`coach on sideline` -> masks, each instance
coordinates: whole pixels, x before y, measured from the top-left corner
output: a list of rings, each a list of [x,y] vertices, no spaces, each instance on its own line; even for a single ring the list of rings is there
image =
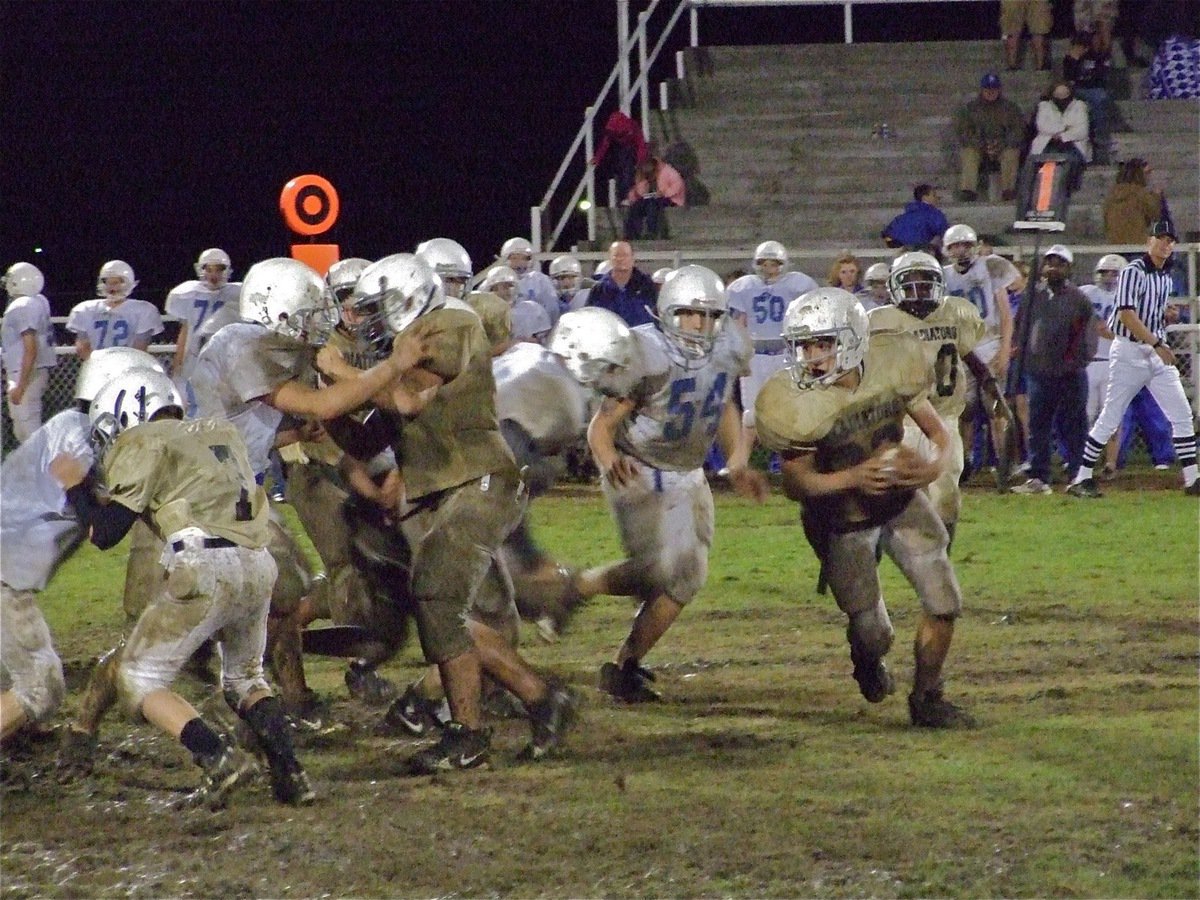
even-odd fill
[[[1165,341],[1165,310],[1172,287],[1170,271],[1173,251],[1177,238],[1174,227],[1169,220],[1159,220],[1150,226],[1147,252],[1124,268],[1119,277],[1114,308],[1108,323],[1115,336],[1110,351],[1109,383],[1101,412],[1088,436],[1083,453],[1083,463],[1067,492],[1073,496],[1093,498],[1101,496],[1093,477],[1093,469],[1107,441],[1117,429],[1127,406],[1142,387],[1147,386],[1171,424],[1174,450],[1182,469],[1185,494],[1200,497],[1195,434],[1191,410],[1184,391],[1174,354]]]

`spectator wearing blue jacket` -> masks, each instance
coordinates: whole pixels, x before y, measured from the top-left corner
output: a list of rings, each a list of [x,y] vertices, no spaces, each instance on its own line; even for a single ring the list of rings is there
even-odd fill
[[[903,212],[895,217],[882,232],[884,243],[891,248],[905,248],[911,250],[931,251],[937,256],[940,252],[941,236],[949,226],[948,220],[938,206],[939,198],[936,188],[928,184],[919,184],[913,190],[914,200],[907,203]]]
[[[615,313],[631,327],[653,322],[657,299],[657,288],[650,276],[635,267],[635,255],[631,243],[621,240],[611,244],[609,254],[610,269],[590,290],[586,305],[605,308]]]

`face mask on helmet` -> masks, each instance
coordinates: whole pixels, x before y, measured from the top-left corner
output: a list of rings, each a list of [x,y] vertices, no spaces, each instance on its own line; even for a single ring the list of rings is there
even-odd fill
[[[581,265],[577,259],[570,255],[563,255],[556,258],[551,262],[549,272],[550,276],[560,293],[572,291],[578,287],[582,271]]]
[[[1118,254],[1106,254],[1099,259],[1096,265],[1095,273],[1096,283],[1107,291],[1114,291],[1118,283],[1120,272],[1128,263],[1124,257]]]
[[[661,328],[686,362],[701,360],[709,355],[724,325],[727,303],[724,286],[717,274],[702,266],[688,265],[675,270],[668,276],[659,293],[657,304],[658,319]]]
[[[325,278],[328,293],[333,302],[340,307],[351,295],[357,282],[363,271],[370,265],[370,261],[362,258],[348,258],[339,261],[330,266]]]
[[[858,368],[866,353],[869,329],[867,316],[858,300],[849,292],[836,288],[822,288],[804,295],[791,303],[784,315],[783,332],[789,371],[796,385],[803,390],[834,383],[844,375]]]
[[[125,431],[150,421],[161,413],[182,417],[183,401],[170,378],[163,373],[149,369],[133,368],[125,371],[106,384],[97,394],[90,407],[91,436],[97,461],[102,461],[118,436]]]
[[[230,258],[221,248],[212,248],[202,252],[198,258],[195,267],[197,278],[215,288],[223,287],[227,283],[232,271]]]
[[[32,296],[40,293],[44,286],[44,277],[40,270],[32,264],[25,262],[18,262],[11,266],[4,275],[4,286],[7,294],[10,299],[26,296]]]
[[[754,262],[754,269],[756,274],[765,281],[769,283],[778,277],[788,262],[788,257],[785,247],[778,241],[765,241],[756,248]]]
[[[380,356],[390,353],[392,341],[420,316],[445,304],[445,297],[439,280],[431,267],[424,260],[413,254],[394,254],[375,262],[364,271],[351,298],[356,316],[360,316],[359,339]]]
[[[910,315],[923,319],[938,309],[944,300],[945,292],[944,276],[941,268],[933,257],[922,252],[904,253],[894,261],[888,280],[888,292],[890,301]]]
[[[585,308],[563,314],[547,341],[547,349],[563,359],[567,369],[578,382],[586,387],[614,396],[624,396],[624,391],[631,386],[624,383],[626,373],[632,363],[634,338],[628,325],[610,310],[594,307]]]
[[[461,299],[466,291],[466,287],[473,273],[472,262],[466,250],[456,241],[446,238],[434,238],[417,246],[416,254],[432,267],[441,280],[445,295]]]
[[[100,297],[111,302],[124,300],[131,294],[137,283],[131,266],[123,261],[119,260],[112,260],[104,264],[99,271],[97,286],[97,291]]]
[[[288,258],[274,258],[255,264],[247,273],[240,292],[239,309],[242,320],[263,325],[275,333],[290,340],[317,345],[322,344],[338,321],[337,310],[326,295],[324,282],[316,272],[300,261]]]

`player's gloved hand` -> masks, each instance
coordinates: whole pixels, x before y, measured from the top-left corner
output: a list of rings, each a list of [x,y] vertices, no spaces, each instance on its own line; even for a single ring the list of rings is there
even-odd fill
[[[762,472],[756,469],[745,468],[727,469],[727,476],[732,486],[739,495],[753,500],[758,503],[763,503],[769,494],[769,484]]]
[[[602,471],[602,477],[615,487],[621,488],[629,485],[637,478],[638,469],[634,462],[628,457],[623,455],[618,455],[610,466]]]

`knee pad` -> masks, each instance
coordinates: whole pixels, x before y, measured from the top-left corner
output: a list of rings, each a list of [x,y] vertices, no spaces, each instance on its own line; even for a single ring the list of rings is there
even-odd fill
[[[851,616],[847,630],[847,636],[852,646],[876,658],[881,658],[887,654],[893,643],[894,631],[882,600],[879,600],[874,608]]]
[[[30,670],[13,676],[13,690],[32,722],[40,722],[50,717],[60,707],[65,695],[65,682],[61,662],[55,653],[38,653]]]

